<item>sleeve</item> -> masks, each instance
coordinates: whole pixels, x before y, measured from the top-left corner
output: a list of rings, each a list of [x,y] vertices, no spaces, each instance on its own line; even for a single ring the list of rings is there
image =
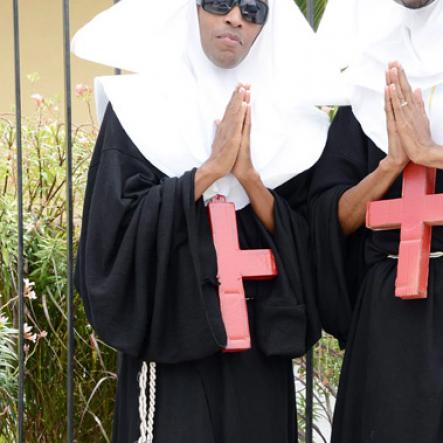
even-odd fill
[[[275,230],[271,235],[256,218],[262,232],[262,236],[265,240],[265,247],[271,247],[274,254],[279,272],[278,276],[275,280],[268,282],[261,282],[260,287],[262,293],[257,299],[258,344],[266,355],[288,356],[293,358],[302,356],[320,338],[321,329],[315,301],[312,261],[310,257],[309,244],[309,231],[306,218],[300,205],[291,205],[285,196],[296,195],[298,204],[302,193],[306,198],[305,181],[302,184],[298,178],[272,192],[275,200],[274,214],[275,220]]]
[[[339,340],[341,347],[345,347],[353,310],[364,265],[363,248],[366,230],[362,228],[350,236],[344,237],[338,218],[338,202],[345,191],[359,183],[367,174],[368,140],[354,116],[350,108],[342,108],[338,112],[331,126],[326,147],[319,161],[314,167],[309,196],[311,238],[315,267],[317,302],[323,329],[334,336]]]
[[[202,358],[218,351],[226,344],[226,336],[218,306],[217,288],[212,276],[216,275],[215,251],[210,240],[209,225],[203,203],[194,201],[194,171],[189,171],[179,178],[166,178],[146,160],[128,138],[111,108],[109,106],[97,143],[90,168],[84,208],[83,222],[76,269],[76,286],[83,300],[89,321],[101,338],[111,346],[124,353],[149,361],[172,363]]]

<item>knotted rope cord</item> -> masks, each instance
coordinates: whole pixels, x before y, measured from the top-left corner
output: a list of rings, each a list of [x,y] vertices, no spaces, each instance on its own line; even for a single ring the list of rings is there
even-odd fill
[[[139,386],[139,406],[140,428],[140,436],[137,443],[153,443],[154,433],[154,421],[156,405],[156,381],[157,377],[156,370],[156,362],[149,362],[149,406],[147,409],[147,400],[146,393],[148,378],[148,363],[143,362],[138,376]]]

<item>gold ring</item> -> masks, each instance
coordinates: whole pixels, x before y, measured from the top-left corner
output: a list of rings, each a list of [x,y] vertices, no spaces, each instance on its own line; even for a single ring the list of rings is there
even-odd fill
[[[401,103],[400,106],[400,107],[404,107],[408,105],[408,103],[409,102],[405,101]]]

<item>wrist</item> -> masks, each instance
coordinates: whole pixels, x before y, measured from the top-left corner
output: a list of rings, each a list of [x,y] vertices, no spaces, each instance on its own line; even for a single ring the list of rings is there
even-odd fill
[[[246,189],[252,186],[256,186],[256,185],[261,183],[261,178],[258,172],[253,168],[252,168],[239,175],[236,176],[242,186]]]
[[[223,176],[223,174],[217,166],[215,163],[210,160],[208,160],[199,167],[197,171],[200,177],[206,181],[213,182],[214,182]]]
[[[417,152],[413,160],[417,164],[427,166],[432,166],[437,160],[437,163],[440,157],[441,159],[442,147],[435,143],[426,146],[422,146]]]
[[[409,162],[409,160],[398,160],[388,155],[385,158],[380,161],[379,165],[379,169],[385,173],[387,173],[395,175],[400,175],[403,170]]]

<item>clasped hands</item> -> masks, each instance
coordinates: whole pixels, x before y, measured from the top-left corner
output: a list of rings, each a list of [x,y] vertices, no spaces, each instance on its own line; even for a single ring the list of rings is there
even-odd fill
[[[216,133],[212,147],[212,152],[208,160],[205,162],[204,167],[209,170],[215,179],[221,178],[231,173],[242,183],[258,175],[252,163],[250,151],[251,117],[250,94],[250,85],[243,84],[239,84],[235,89],[221,121],[216,121],[217,128]]]
[[[389,143],[389,152],[387,158],[393,165],[401,170],[411,161],[417,164],[438,167],[441,163],[441,159],[432,157],[438,147],[433,141],[430,128],[430,123],[426,112],[421,89],[413,90],[401,65],[396,61],[389,64],[386,74],[385,105]],[[438,148],[438,154],[443,153]]]

